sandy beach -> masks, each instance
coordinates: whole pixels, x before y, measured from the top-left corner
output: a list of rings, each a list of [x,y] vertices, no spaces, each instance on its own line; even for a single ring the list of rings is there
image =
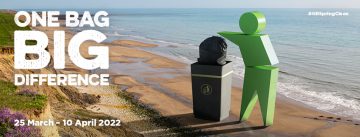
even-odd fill
[[[189,71],[189,65],[172,59],[149,52],[147,49],[158,46],[154,44],[128,40],[117,40],[110,43],[97,43],[90,41],[83,43],[80,48],[81,54],[87,58],[93,57],[87,53],[88,46],[109,46],[111,66],[107,72],[111,75],[112,84],[116,88],[102,87],[90,87],[82,86],[76,87],[80,93],[86,93],[100,96],[100,102],[92,105],[86,106],[86,110],[111,116],[122,120],[129,129],[146,136],[153,136],[165,134],[169,134],[168,130],[150,127],[151,128],[135,128],[138,123],[145,125],[152,125],[146,118],[139,117],[136,113],[129,111],[129,106],[126,102],[122,102],[120,97],[117,95],[121,88],[128,93],[132,94],[137,100],[151,108],[157,110],[161,115],[175,120],[184,127],[189,127],[200,131],[205,135],[247,136],[306,136],[327,137],[331,136],[348,137],[354,137],[359,136],[360,126],[360,122],[340,116],[338,116],[316,110],[280,96],[277,97],[274,125],[267,127],[263,127],[259,105],[257,104],[248,122],[238,122],[240,109],[241,95],[241,88],[238,88],[241,81],[233,80],[231,107],[231,112],[230,117],[221,122],[217,122],[195,119],[192,113],[192,102],[191,79]],[[66,44],[75,33],[62,27],[58,28],[36,27],[33,30],[43,31],[48,35],[50,44],[49,51],[53,53],[53,30],[66,30]],[[59,73],[81,73],[79,74],[90,73],[77,67],[66,56],[66,69],[62,70],[53,70]],[[50,109],[53,117],[58,119],[65,118],[56,108],[64,107],[59,102],[50,100]],[[66,129],[57,129],[63,131]]]

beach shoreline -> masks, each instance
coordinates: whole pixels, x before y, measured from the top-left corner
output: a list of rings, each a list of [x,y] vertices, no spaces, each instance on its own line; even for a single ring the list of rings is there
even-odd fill
[[[359,127],[354,119],[349,119],[326,112],[317,109],[287,97],[279,95],[277,99],[274,125],[265,129],[265,132],[268,131],[277,135],[301,135],[312,134],[314,130],[319,132],[315,135],[324,136],[328,133],[337,129],[333,127],[330,131],[326,130],[331,127],[344,126],[348,126],[347,129],[353,132],[347,132],[347,134],[355,135],[356,131]],[[151,74],[148,79],[139,78],[148,75],[145,73],[135,74],[139,76],[133,76],[130,74],[125,74],[128,80],[132,81],[136,81],[136,84],[132,83],[123,82],[120,80],[114,83],[120,85],[135,86],[135,89],[131,90],[132,93],[137,94],[140,100],[146,104],[152,104],[149,106],[153,107],[168,116],[176,115],[178,112],[166,110],[163,106],[159,106],[163,101],[159,98],[155,101],[151,100],[151,97],[145,97],[147,96],[152,96],[135,91],[137,86],[144,82],[148,85],[158,85],[153,87],[160,91],[175,92],[175,96],[166,92],[162,94],[169,96],[170,98],[174,97],[178,97],[182,99],[174,99],[177,101],[188,105],[180,105],[180,112],[186,112],[191,113],[191,103],[191,89],[188,89],[191,85],[189,74],[184,74],[190,71],[184,71],[189,64],[186,64],[187,66],[183,68],[177,68],[176,70],[178,75],[182,71],[181,75],[170,78],[158,78]],[[235,120],[239,113],[241,93],[239,87],[233,88],[233,92],[231,114],[236,118],[229,118]],[[251,125],[262,125],[258,105],[254,110],[252,118],[247,123]],[[161,69],[168,68],[173,65],[158,67],[151,67],[155,69]],[[144,49],[138,49],[140,47],[134,46],[137,50],[145,50],[145,52],[151,52]],[[340,130],[336,133],[345,134],[346,132]],[[136,58],[136,54],[132,54],[131,58]],[[174,72],[165,72],[166,76]],[[143,65],[136,64],[140,67],[143,67]],[[233,84],[239,82],[234,80]],[[175,64],[178,61],[172,60]],[[133,63],[124,63],[128,65]],[[158,73],[157,77],[161,77]],[[173,107],[178,105],[175,103]],[[148,89],[153,91],[153,88]],[[178,89],[185,89],[183,91]],[[158,93],[157,91],[152,94]],[[160,55],[154,55],[158,57]],[[156,63],[162,63],[161,61]],[[148,68],[143,70],[149,70]],[[122,64],[119,69],[123,66]]]
[[[158,46],[155,44],[148,44],[148,43],[137,40],[124,40],[120,39],[118,40],[114,40],[114,42],[110,42],[106,44],[112,45],[116,45],[129,47],[133,47],[154,54],[163,58],[167,58],[171,60],[174,60],[174,62],[178,62],[184,64],[186,64],[188,68],[184,68],[185,72],[190,74],[190,68],[191,63],[186,62],[174,56],[170,55],[159,54],[150,50],[147,49],[151,48],[156,47]],[[281,101],[289,102],[298,106],[300,106],[314,111],[318,111],[329,114],[334,115],[341,117],[344,117],[333,113],[318,109],[315,107],[309,105],[297,100],[295,100],[286,96],[281,94],[282,93],[277,93],[277,99],[279,99]],[[232,80],[233,82],[233,88],[235,88],[241,90],[243,82],[242,83],[242,79],[235,76],[234,75]],[[132,43],[130,44],[120,44],[118,43],[122,43],[118,41],[122,41],[125,43]],[[347,118],[358,122],[360,122],[359,120],[351,118]],[[135,63],[133,62],[121,62],[124,63]],[[113,61],[113,63],[116,63],[116,61]],[[236,83],[240,83],[241,84],[236,84]]]

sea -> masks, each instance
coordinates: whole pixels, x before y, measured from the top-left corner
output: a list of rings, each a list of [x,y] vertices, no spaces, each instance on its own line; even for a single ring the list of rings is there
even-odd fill
[[[119,39],[124,39],[137,40],[150,43],[158,44],[159,47],[148,49],[152,52],[175,59],[190,64],[196,61],[199,56],[198,46],[205,39],[212,36],[219,36],[216,32],[227,31],[241,31],[239,27],[239,19],[242,13],[253,11],[259,11],[265,13],[267,24],[265,30],[261,33],[269,35],[280,62],[277,66],[280,68],[280,73],[278,87],[278,94],[302,103],[310,107],[346,117],[360,120],[360,9],[108,9],[107,11],[110,15],[110,27],[106,28],[96,28],[108,36],[107,42]],[[239,48],[227,40],[228,48],[228,52],[227,59],[234,62],[234,76],[242,81],[244,73],[244,66]],[[345,16],[309,16],[308,12],[345,12],[350,15]],[[243,86],[234,81],[233,84]]]

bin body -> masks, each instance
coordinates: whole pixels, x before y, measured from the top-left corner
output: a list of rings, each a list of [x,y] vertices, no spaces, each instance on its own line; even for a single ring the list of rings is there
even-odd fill
[[[224,66],[216,65],[203,65],[196,62],[191,65],[192,85],[193,104],[193,108],[194,114],[196,118],[210,120],[219,121],[224,119],[229,116],[231,101],[232,70],[232,63],[228,60]]]

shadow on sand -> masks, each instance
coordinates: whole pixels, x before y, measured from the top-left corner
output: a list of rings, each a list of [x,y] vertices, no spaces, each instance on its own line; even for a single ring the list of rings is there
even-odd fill
[[[204,120],[198,119],[194,117],[193,113],[186,113],[188,114],[183,114],[170,116],[166,117],[156,120],[148,120],[152,123],[154,123],[158,126],[144,129],[138,129],[138,131],[146,136],[175,136],[169,133],[177,133],[177,136],[207,136],[211,135],[230,134],[235,134],[245,136],[249,136],[254,134],[250,131],[265,129],[267,126],[249,126],[248,124],[239,122],[234,117],[230,117],[220,122]],[[145,121],[134,121],[126,124],[132,127],[144,122]]]

